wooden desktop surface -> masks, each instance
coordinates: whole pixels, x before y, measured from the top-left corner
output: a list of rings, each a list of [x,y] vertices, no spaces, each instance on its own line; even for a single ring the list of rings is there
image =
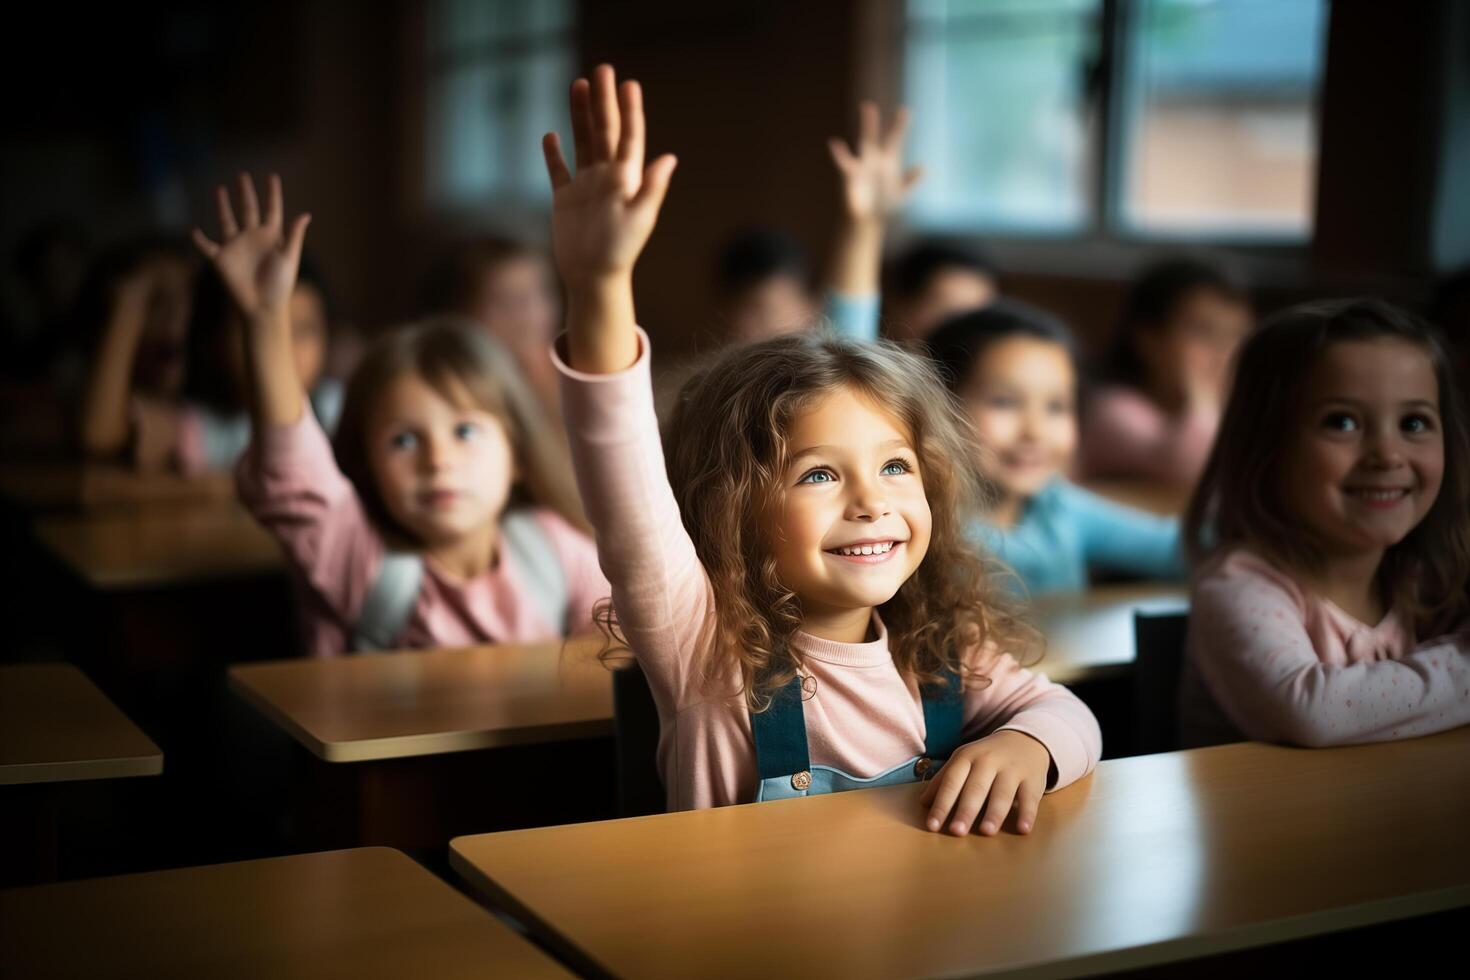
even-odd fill
[[[124,715],[78,668],[67,664],[44,663],[0,666],[0,785],[60,782],[159,774],[163,767],[163,755],[157,746]]]
[[[303,659],[234,666],[230,670],[230,685],[263,714],[317,756],[329,762],[355,762],[565,740],[612,734],[611,672],[596,658],[603,642],[596,636],[534,645],[491,645],[452,649],[359,654],[330,659]]]
[[[236,502],[228,501],[202,504],[183,504],[101,514],[40,517],[32,529],[41,546],[97,590],[110,590],[174,586],[209,580],[247,577],[283,571],[285,563],[277,543]]]
[[[0,465],[0,495],[13,505],[31,511],[91,510],[166,506],[187,503],[230,501],[235,497],[233,475],[226,471],[187,477],[169,472],[142,473],[117,464],[62,462],[12,462]]]
[[[1183,583],[1131,583],[1096,586],[1084,592],[1047,595],[1034,600],[1032,620],[1046,638],[1045,654],[1032,666],[1055,682],[1069,684],[1115,676],[1130,669],[1136,659],[1134,613],[1140,611],[1155,613],[1188,611],[1188,589]]]
[[[392,978],[566,977],[570,974],[516,933],[401,853],[387,848],[365,848],[121,876],[0,892],[0,975],[19,978],[109,977],[194,978],[336,977],[357,979]]]
[[[1192,491],[1192,487],[1133,480],[1092,480],[1081,484],[1085,489],[1119,503],[1163,516],[1182,516],[1188,506]]]
[[[1328,750],[1295,749],[1251,743],[1103,762],[1093,775],[1046,798],[1032,834],[955,838],[922,830],[917,785],[657,816],[459,838],[451,843],[451,864],[489,899],[571,951],[622,977],[786,975],[807,977],[1050,976],[1129,969],[1286,940],[1470,904],[1470,849],[1461,845],[1470,817],[1470,732],[1470,727],[1418,740]]]

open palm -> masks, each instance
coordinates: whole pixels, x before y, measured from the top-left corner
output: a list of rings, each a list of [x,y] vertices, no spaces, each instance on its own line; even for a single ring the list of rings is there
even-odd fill
[[[240,309],[248,316],[285,311],[295,284],[309,215],[298,215],[286,234],[283,216],[284,209],[282,185],[279,176],[271,175],[268,181],[266,210],[262,216],[253,181],[247,173],[239,176],[240,218],[238,222],[228,193],[224,186],[217,189],[222,242],[216,244],[196,228],[193,235],[196,245],[214,266]]]
[[[542,142],[553,190],[552,226],[554,255],[561,275],[570,283],[585,282],[630,271],[652,232],[676,162],[671,155],[662,155],[645,169],[644,115],[640,85],[629,80],[618,89],[612,67],[598,67],[591,82],[579,78],[570,89],[576,174],[567,167],[557,135],[549,132]]]
[[[879,109],[873,102],[863,102],[860,108],[860,131],[855,154],[844,140],[834,138],[828,142],[831,155],[842,176],[844,205],[849,215],[858,218],[887,218],[898,210],[923,173],[919,167],[905,169],[903,162],[903,146],[909,122],[908,110],[901,108],[896,112],[886,133],[882,131]]]

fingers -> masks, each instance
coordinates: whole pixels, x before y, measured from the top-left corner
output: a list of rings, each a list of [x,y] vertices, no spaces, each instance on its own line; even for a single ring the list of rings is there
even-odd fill
[[[829,151],[835,164],[844,174],[848,173],[858,164],[858,160],[853,154],[844,140],[837,138],[831,138],[828,142]]]
[[[270,227],[280,227],[283,222],[283,192],[281,179],[278,174],[272,174],[268,177],[267,186],[267,200],[265,218],[265,224]]]
[[[573,129],[575,166],[580,170],[592,161],[593,119],[590,84],[586,78],[579,78],[573,82],[570,95],[570,112]]]
[[[207,259],[213,260],[220,250],[220,245],[210,240],[199,228],[194,228],[191,233],[191,237],[195,245]]]
[[[972,769],[958,798],[946,829],[953,835],[963,836],[969,833],[988,797],[996,775],[993,769],[976,767]]]
[[[216,201],[220,219],[222,236],[227,241],[239,234],[239,227],[234,214],[229,194],[226,188],[221,185],[216,188]]]
[[[1027,780],[1021,784],[1017,797],[1017,831],[1022,834],[1027,834],[1033,829],[1039,809],[1039,805],[1044,793],[1044,780],[1041,784],[1031,780]]]
[[[592,128],[592,162],[607,162],[614,159],[620,137],[621,124],[617,101],[614,72],[611,65],[598,65],[594,73],[591,98],[593,123]]]
[[[565,161],[560,144],[559,136],[555,133],[546,133],[542,141],[542,147],[548,173],[553,191],[557,190],[571,182],[572,175]]]
[[[1020,780],[1003,772],[996,777],[990,788],[988,800],[979,824],[979,831],[982,835],[989,836],[999,832],[1014,803]]]
[[[911,115],[907,107],[900,106],[896,111],[887,132],[882,139],[882,144],[885,151],[890,153],[901,152],[909,127]]]
[[[938,831],[953,808],[965,785],[970,772],[970,764],[964,759],[957,756],[951,758],[942,768],[940,772],[924,795],[930,800],[930,810],[926,823],[929,830]]]
[[[286,253],[293,268],[299,267],[306,231],[311,219],[311,215],[307,213],[298,216],[292,223],[291,230],[286,242]]]
[[[252,178],[246,173],[241,173],[238,177],[239,192],[241,203],[241,211],[242,227],[248,230],[260,226],[260,208]]]
[[[640,189],[631,201],[634,207],[650,207],[656,212],[660,209],[666,196],[672,175],[677,165],[677,159],[671,154],[663,154],[652,162],[645,171]]]
[[[635,81],[625,81],[618,91],[621,120],[621,131],[617,149],[617,159],[621,162],[630,164],[632,169],[641,171],[643,167],[645,140],[643,105],[641,86]]]
[[[864,100],[860,105],[859,120],[859,153],[866,153],[879,147],[880,143],[880,116],[879,109],[876,103]]]

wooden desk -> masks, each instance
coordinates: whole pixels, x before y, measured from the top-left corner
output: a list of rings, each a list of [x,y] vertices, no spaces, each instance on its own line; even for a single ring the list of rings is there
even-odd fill
[[[320,853],[108,878],[0,892],[0,975],[19,977],[138,977],[165,978],[350,977],[357,980],[410,977],[565,977],[568,973],[513,931],[397,851],[378,848]]]
[[[596,658],[602,639],[593,637],[536,645],[487,645],[466,648],[359,654],[330,659],[303,659],[235,666],[229,670],[231,686],[253,706],[319,758],[329,762],[353,762],[439,754],[609,735],[613,732],[610,672]]]
[[[1140,583],[1097,586],[1085,592],[1056,594],[1041,597],[1033,602],[1033,621],[1047,638],[1045,655],[1033,667],[1059,683],[1070,684],[1119,676],[1127,672],[1136,659],[1133,616],[1136,611],[1159,613],[1188,611],[1188,589],[1184,584]]]
[[[159,507],[188,503],[232,501],[235,495],[233,477],[229,472],[211,473],[190,477],[168,472],[143,473],[118,465],[68,462],[12,463],[0,465],[0,495],[14,505],[29,511],[56,511],[140,507]]]
[[[1078,975],[1171,962],[1470,905],[1470,848],[1460,846],[1470,814],[1470,727],[1430,738],[1333,750],[1291,749],[1252,743],[1103,762],[1091,777],[1046,798],[1033,834],[958,839],[922,831],[916,785],[711,810],[460,838],[451,843],[451,862],[480,892],[575,956],[619,976],[729,976],[754,974],[851,977]]]
[[[158,747],[100,692],[82,672],[69,664],[46,664],[0,665],[0,785],[59,782],[161,774],[164,758]]]
[[[151,508],[134,512],[68,517],[48,517],[37,520],[32,530],[41,546],[96,590],[114,590],[172,586],[208,580],[246,577],[279,572],[286,566],[276,542],[235,502]]]
[[[1119,503],[1164,516],[1182,516],[1188,506],[1193,488],[1186,486],[1177,486],[1140,481],[1108,480],[1097,480],[1083,483],[1085,489]]]

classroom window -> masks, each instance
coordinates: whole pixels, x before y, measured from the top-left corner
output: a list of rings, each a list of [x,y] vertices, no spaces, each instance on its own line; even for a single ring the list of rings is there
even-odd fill
[[[434,204],[451,208],[549,203],[550,193],[540,146],[541,135],[550,130],[568,131],[566,92],[575,72],[575,3],[571,0],[437,0],[428,10],[429,61],[427,166],[429,198]]]
[[[1305,241],[1312,228],[1317,152],[1316,100],[1322,74],[1328,0],[908,0],[906,46],[905,99],[917,109],[911,150],[929,173],[910,205],[909,221],[920,228],[977,231],[992,234],[1088,234],[1274,241]]]
[[[916,224],[1024,232],[1070,232],[1088,223],[1090,168],[1087,152],[1090,108],[1086,92],[1087,67],[1096,57],[1101,0],[910,0],[905,63],[907,102],[917,108],[912,133],[913,153],[926,166],[926,176],[913,196],[911,218]]]
[[[1318,0],[1134,0],[1123,40],[1121,113],[1124,168],[1121,177],[1121,217],[1127,229],[1146,232],[1305,239],[1310,234],[1314,204],[1317,122],[1315,101],[1321,72],[1327,10]]]

